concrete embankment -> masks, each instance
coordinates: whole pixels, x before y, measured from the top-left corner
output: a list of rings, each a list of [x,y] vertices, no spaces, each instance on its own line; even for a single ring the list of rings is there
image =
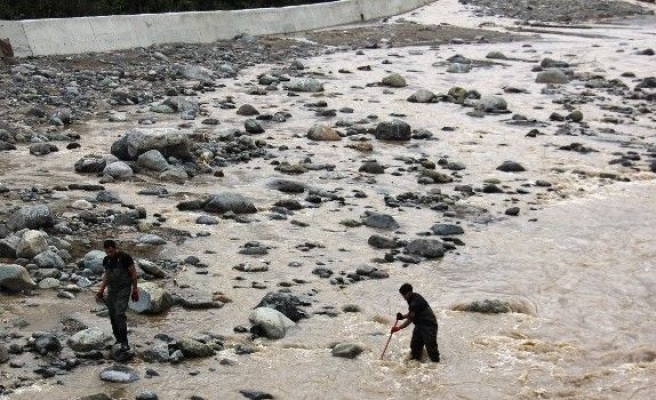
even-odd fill
[[[256,35],[288,33],[323,28],[400,14],[430,3],[435,0],[343,0],[327,3],[300,6],[232,11],[195,12],[94,17],[13,21],[0,21],[0,39],[9,39],[15,56],[20,57],[112,51],[168,43],[205,43],[232,38],[241,33]]]

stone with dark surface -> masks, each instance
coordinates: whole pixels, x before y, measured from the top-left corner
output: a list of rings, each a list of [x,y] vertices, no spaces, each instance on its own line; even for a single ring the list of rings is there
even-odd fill
[[[70,348],[77,352],[87,352],[95,350],[102,350],[106,342],[108,342],[111,338],[101,329],[97,327],[93,327],[78,332],[69,338],[68,343]]]
[[[42,355],[49,353],[56,353],[62,350],[62,346],[58,338],[54,334],[45,332],[47,333],[33,333],[34,341],[32,347],[33,351]]]
[[[411,139],[411,134],[412,134],[410,125],[403,121],[399,120],[394,120],[392,121],[382,122],[378,124],[376,128],[375,137],[380,140],[393,141],[406,141]]]
[[[207,344],[193,339],[187,338],[183,338],[178,341],[177,346],[182,352],[186,358],[202,358],[209,357],[213,356],[216,352]]]
[[[249,316],[249,320],[253,326],[252,330],[258,334],[263,335],[270,339],[279,339],[284,337],[290,329],[294,328],[296,325],[293,321],[280,312],[272,308],[266,307],[258,307],[251,312]]]
[[[352,359],[356,358],[360,354],[365,350],[361,345],[350,343],[339,343],[334,346],[332,350],[332,355],[336,357]]]
[[[35,288],[36,284],[32,279],[28,271],[23,266],[14,264],[0,264],[0,288],[13,292],[19,292],[25,290],[30,290]]]
[[[382,84],[385,86],[395,88],[401,88],[407,86],[407,84],[405,80],[401,75],[397,73],[394,73],[387,76],[382,79]]]
[[[31,229],[41,229],[53,227],[56,221],[54,213],[51,210],[47,204],[40,204],[32,207],[23,207],[12,213],[6,223],[7,226],[10,230],[15,231],[26,228]]]
[[[164,156],[157,150],[153,149],[139,155],[137,159],[137,164],[141,167],[149,170],[161,172],[162,171],[169,167],[169,165]]]
[[[420,89],[408,98],[407,101],[414,103],[431,103],[436,97],[435,93],[425,89]]]
[[[237,112],[238,115],[249,116],[253,116],[258,115],[260,114],[258,110],[253,106],[249,104],[245,104],[241,106],[240,106]]]
[[[309,303],[303,301],[296,296],[289,293],[277,292],[270,292],[265,295],[255,308],[266,307],[274,309],[280,312],[294,322],[298,322],[300,320],[308,317],[307,313],[299,307],[309,305]]]
[[[95,394],[81,397],[77,400],[114,400],[110,396],[104,393],[99,393]]]
[[[368,242],[369,245],[375,248],[382,249],[394,249],[402,246],[400,243],[393,239],[385,237],[378,235],[373,235],[369,237]]]
[[[308,131],[307,136],[309,139],[317,141],[339,141],[342,139],[338,132],[331,128],[322,124],[316,124]]]
[[[522,172],[527,170],[520,164],[514,161],[504,161],[501,165],[496,168],[497,170],[505,172]]]
[[[476,301],[456,307],[455,311],[461,311],[483,313],[491,314],[506,313],[512,312],[512,308],[509,303],[498,300],[491,300],[487,299],[482,301]]]
[[[383,174],[385,171],[385,167],[379,164],[378,162],[374,161],[367,161],[363,163],[363,164],[359,169],[358,171],[361,172],[373,174]]]
[[[370,212],[362,219],[362,223],[367,226],[372,228],[386,230],[397,230],[400,226],[396,220],[391,216],[386,214],[382,214]]]
[[[464,233],[464,230],[460,225],[446,224],[434,224],[431,228],[434,234],[441,236],[458,235]]]
[[[136,371],[130,367],[119,365],[114,365],[104,369],[100,373],[100,379],[107,382],[120,383],[126,384],[131,383],[137,381],[139,377]]]
[[[247,214],[256,213],[257,210],[251,201],[240,194],[234,193],[229,193],[214,194],[204,206],[204,210],[208,212],[224,214],[222,213],[231,212],[237,214]]]
[[[281,192],[286,193],[302,193],[307,189],[304,183],[283,179],[277,179],[268,184],[270,187]]]
[[[406,249],[409,254],[422,256],[428,258],[436,258],[443,257],[445,253],[446,249],[444,245],[441,241],[437,240],[429,239],[416,239],[407,244]]]
[[[536,79],[536,83],[555,84],[565,84],[569,82],[569,79],[565,73],[558,69],[550,69],[538,73]]]
[[[186,161],[191,159],[190,148],[191,143],[188,135],[185,131],[181,131],[172,128],[142,129],[137,128],[129,131],[117,141],[112,144],[111,151],[113,155],[124,161],[132,161],[137,160],[138,156],[150,150],[158,150],[165,158],[174,157],[181,160]]]
[[[252,390],[240,390],[239,393],[240,393],[245,397],[251,400],[258,400],[275,399],[273,398],[275,397],[268,393],[260,391]]]

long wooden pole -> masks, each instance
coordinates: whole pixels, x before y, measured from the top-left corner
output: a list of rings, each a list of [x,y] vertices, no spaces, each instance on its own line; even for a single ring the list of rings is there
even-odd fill
[[[387,348],[391,340],[393,333],[390,333],[390,334],[382,352],[380,358],[380,360],[382,360],[386,351]],[[394,324],[394,327],[396,327],[398,322],[398,320],[396,320]]]

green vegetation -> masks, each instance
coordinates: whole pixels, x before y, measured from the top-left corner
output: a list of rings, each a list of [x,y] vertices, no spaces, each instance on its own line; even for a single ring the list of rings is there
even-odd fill
[[[294,5],[320,3],[335,0],[137,0],[23,0],[0,0],[0,19],[5,20],[73,17],[126,14],[159,13],[183,11],[202,11],[258,8],[269,7],[280,7]]]

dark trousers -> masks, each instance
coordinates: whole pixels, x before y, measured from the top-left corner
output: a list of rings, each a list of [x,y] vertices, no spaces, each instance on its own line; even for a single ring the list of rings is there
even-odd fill
[[[421,358],[423,347],[425,346],[429,357],[432,362],[440,362],[440,356],[437,343],[437,336],[438,326],[419,326],[415,325],[410,345],[411,351],[412,359],[420,360]]]
[[[113,334],[117,342],[128,345],[128,339],[127,320],[126,313],[131,292],[131,287],[121,288],[114,290],[109,287],[106,303],[109,312],[109,316],[112,328]]]

